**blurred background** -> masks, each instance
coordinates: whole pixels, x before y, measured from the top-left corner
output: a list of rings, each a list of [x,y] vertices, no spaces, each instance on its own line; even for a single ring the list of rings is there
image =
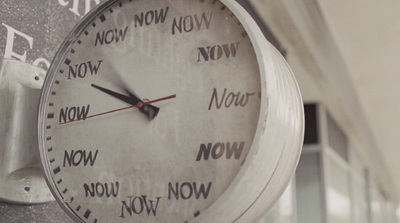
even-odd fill
[[[307,0],[252,0],[250,2],[276,41],[275,45],[282,51],[294,72],[301,89],[306,111],[306,136],[301,159],[294,178],[279,202],[262,222],[300,222],[304,223],[317,222],[360,222],[388,223],[397,222],[396,210],[398,206],[400,187],[399,167],[400,149],[399,115],[400,107],[398,84],[400,83],[400,23],[400,2],[395,0],[376,1],[370,0],[359,1]]]

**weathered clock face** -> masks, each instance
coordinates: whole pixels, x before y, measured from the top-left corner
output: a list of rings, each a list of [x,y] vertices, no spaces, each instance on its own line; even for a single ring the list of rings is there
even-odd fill
[[[49,72],[44,88],[41,103],[39,129],[42,160],[53,193],[63,207],[74,219],[89,222],[185,222],[197,217],[210,207],[228,188],[241,168],[253,143],[259,123],[261,100],[261,83],[258,63],[255,52],[247,33],[237,18],[227,7],[217,0],[172,0],[168,1],[150,0],[117,0],[106,3],[80,25],[64,44]]]

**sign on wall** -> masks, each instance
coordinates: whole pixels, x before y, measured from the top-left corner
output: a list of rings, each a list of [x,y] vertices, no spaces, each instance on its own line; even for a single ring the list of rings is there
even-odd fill
[[[47,70],[59,46],[65,37],[77,22],[88,12],[98,4],[104,0],[14,0],[12,1],[4,1],[0,6],[0,57],[11,58],[29,63]]]

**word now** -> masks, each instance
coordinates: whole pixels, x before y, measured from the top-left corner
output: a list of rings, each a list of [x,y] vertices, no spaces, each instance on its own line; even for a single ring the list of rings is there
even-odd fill
[[[99,60],[97,65],[92,64],[92,61],[84,62],[86,63],[76,64],[75,67],[71,66],[69,66],[68,80],[69,79],[71,79],[71,75],[73,78],[77,78],[77,77],[81,78],[85,78],[88,73],[89,72],[91,76],[96,75],[102,62],[102,60]]]
[[[222,95],[219,95],[217,89],[214,88],[210,103],[208,109],[211,110],[214,104],[217,110],[224,106],[225,108],[229,108],[232,106],[239,107],[237,106],[245,107],[247,104],[251,96],[255,95],[255,93],[243,93],[239,91],[235,93],[230,91],[227,95],[227,90],[225,87]]]
[[[196,182],[192,182],[192,183],[188,182],[180,183],[176,182],[174,186],[171,182],[168,185],[168,198],[170,201],[173,197],[177,200],[181,199],[186,200],[193,198],[193,195],[196,200],[200,199],[201,195],[206,200],[208,196],[212,185],[212,181],[208,183],[207,187],[206,188],[205,184],[201,184],[198,186]]]
[[[236,57],[238,49],[239,49],[240,42],[235,42],[237,43],[234,43],[218,45],[203,47],[199,47],[198,50],[198,57],[197,62],[206,61],[206,62],[211,60],[214,61],[222,59],[220,58],[225,58]]]
[[[83,165],[86,166],[87,166],[88,163],[91,166],[93,166],[96,160],[98,154],[98,150],[95,151],[94,156],[91,150],[87,155],[87,151],[85,150],[80,150],[74,151],[76,150],[71,150],[70,152],[66,151],[64,152],[64,156],[63,167],[68,166],[68,167],[75,166],[73,167],[79,166],[83,161]]]
[[[59,122],[60,123],[64,123],[69,122],[75,120],[82,120],[86,119],[90,109],[90,105],[88,105],[86,106],[79,107],[75,106],[71,107],[67,107],[60,109]]]
[[[117,197],[119,192],[119,183],[118,181],[114,183],[103,183],[99,182],[95,183],[92,183],[89,185],[85,183],[83,186],[85,191],[85,196],[88,197],[88,196],[95,197],[95,196],[99,197],[103,197],[104,195],[109,198],[109,197],[114,196],[112,197]]]
[[[108,44],[116,42],[116,43],[121,41],[121,42],[125,41],[126,34],[128,29],[128,25],[125,29],[117,29],[117,28],[106,31],[96,33],[95,45],[96,47],[99,43],[101,45],[105,44],[108,45]]]
[[[128,196],[129,200],[130,201],[121,201],[122,205],[121,209],[121,213],[119,217],[124,218],[125,218],[124,210],[126,210],[130,217],[133,214],[139,215],[143,213],[145,210],[144,214],[156,216],[157,208],[161,197],[156,197],[156,199],[154,200],[149,200],[148,201],[147,196],[143,195],[141,196]]]
[[[202,29],[205,25],[206,29],[209,29],[212,18],[212,11],[208,16],[204,13],[203,12],[199,19],[199,15],[190,15],[183,17],[182,15],[177,21],[177,18],[174,18],[172,28],[172,34],[175,35],[178,31],[179,33],[186,32],[190,32],[194,30],[195,29],[199,30]]]
[[[234,159],[239,159],[242,153],[245,143],[246,142],[241,142],[238,148],[238,143],[236,142],[231,143],[229,142],[225,143],[219,142],[214,144],[210,143],[206,144],[208,145],[202,144],[201,143],[200,148],[197,156],[196,161],[200,161],[201,159],[208,160],[211,153],[211,158],[216,160],[222,158],[225,153],[225,159],[231,159],[233,155]]]
[[[137,13],[134,17],[135,28],[136,27],[140,26],[141,27],[144,25],[148,26],[152,24],[155,24],[164,23],[166,19],[169,10],[169,6],[164,9],[156,10],[152,10],[138,14]]]

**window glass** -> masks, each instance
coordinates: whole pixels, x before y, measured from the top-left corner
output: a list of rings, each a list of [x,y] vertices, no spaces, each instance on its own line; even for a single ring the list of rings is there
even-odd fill
[[[343,162],[338,162],[337,158],[330,156],[328,158],[326,177],[327,179],[326,198],[327,196],[327,210],[328,218],[330,223],[351,223],[351,206],[350,191],[349,174],[347,168],[343,164]]]
[[[297,221],[299,223],[318,223],[325,222],[323,217],[324,215],[324,201],[322,193],[321,172],[322,169],[320,159],[320,153],[316,152],[311,153],[303,153],[296,171],[296,183]]]

